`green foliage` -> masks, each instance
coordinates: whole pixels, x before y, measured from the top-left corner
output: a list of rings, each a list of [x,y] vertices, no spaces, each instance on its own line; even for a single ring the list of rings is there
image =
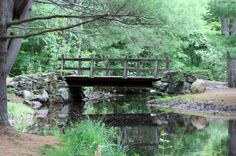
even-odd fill
[[[76,124],[69,128],[64,135],[60,136],[62,139],[63,144],[58,148],[56,150],[54,149],[45,149],[43,150],[46,155],[51,156],[66,156],[64,155],[73,156],[92,156],[97,149],[98,145],[102,145],[102,155],[107,156],[125,156],[126,154],[127,149],[122,143],[118,142],[118,144],[115,144],[114,141],[117,140],[116,130],[113,128],[106,128],[104,124],[100,122],[96,123],[97,122],[87,121],[83,121],[81,122]]]
[[[170,144],[170,140],[168,139],[168,135],[163,129],[160,134],[160,139],[159,148],[159,152],[160,156],[167,156],[167,151],[169,151],[172,147]]]
[[[199,130],[193,133],[186,133],[186,130],[182,129],[179,129],[174,137],[170,142],[172,143],[173,148],[171,148],[168,152],[170,155],[175,156],[180,156],[178,155],[185,156],[190,156],[188,155],[195,156],[201,155],[208,156],[213,156],[211,155],[218,156],[227,155],[227,140],[228,138],[227,123],[221,122],[217,121],[219,122],[212,123],[206,128],[202,130]]]
[[[209,5],[209,7],[210,13],[218,17],[222,17],[223,16],[233,18],[235,18],[236,8],[235,9],[236,0],[210,0]]]
[[[227,11],[227,15],[234,15],[234,9],[232,4],[235,0],[225,1],[227,0],[193,0],[189,1],[183,0],[149,0],[145,1],[139,0],[123,0],[119,1],[113,0],[90,0],[83,3],[84,7],[94,8],[97,13],[113,12],[118,8],[126,4],[122,9],[121,13],[132,13],[143,19],[147,18],[146,23],[138,24],[128,24],[136,22],[128,18],[124,21],[127,25],[119,22],[96,22],[85,25],[84,26],[61,32],[55,32],[35,37],[25,40],[22,46],[21,52],[13,69],[11,74],[14,75],[25,73],[37,72],[58,71],[59,67],[59,63],[57,59],[63,54],[67,57],[76,57],[81,54],[84,58],[92,56],[97,57],[140,57],[169,56],[172,60],[171,68],[178,70],[186,70],[206,71],[207,75],[203,74],[205,79],[226,80],[226,52],[236,53],[234,43],[234,37],[224,37],[220,35],[220,24],[217,16]],[[33,10],[33,16],[45,16],[53,14],[78,14],[67,8],[62,9],[54,5],[46,4],[35,4]],[[29,31],[36,31],[38,27],[42,28],[59,27],[73,24],[79,21],[76,19],[54,19],[31,23],[28,26],[37,28]],[[89,15],[94,13],[82,9],[79,14]],[[69,63],[72,66],[77,63]],[[89,66],[89,63],[83,66]],[[113,65],[118,67],[118,64]]]
[[[11,123],[11,125],[15,127],[16,129],[17,130],[21,132],[26,132],[27,128],[30,124],[29,119],[30,121],[29,116],[33,116],[34,112],[31,108],[21,103],[8,102],[8,113]]]

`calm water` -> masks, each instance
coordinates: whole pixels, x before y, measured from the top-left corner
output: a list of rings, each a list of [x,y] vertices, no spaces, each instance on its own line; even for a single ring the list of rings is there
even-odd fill
[[[136,153],[142,156],[229,156],[236,156],[236,120],[230,120],[212,119],[208,119],[208,123],[206,127],[202,129],[196,129],[191,123],[190,116],[179,115],[183,117],[175,120],[182,120],[179,122],[174,122],[175,118],[171,118],[171,115],[166,118],[158,117],[161,119],[154,119],[161,123],[157,125],[150,125],[146,126],[142,125],[125,126],[119,127],[119,133],[122,137],[121,141],[129,146],[129,153]],[[86,107],[85,114],[111,114],[132,113],[136,114],[143,113],[150,113],[154,114],[156,110],[149,109],[145,104],[148,98],[136,97],[123,97],[119,98],[113,98],[112,100],[99,102],[99,103],[88,102],[85,107]],[[167,112],[161,112],[164,114]]]

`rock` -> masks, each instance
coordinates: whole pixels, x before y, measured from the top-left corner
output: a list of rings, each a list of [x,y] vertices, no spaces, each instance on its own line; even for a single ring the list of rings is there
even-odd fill
[[[191,92],[194,93],[201,93],[205,91],[207,86],[205,81],[200,79],[197,79],[191,86]]]
[[[66,88],[60,88],[58,91],[59,96],[61,96],[64,101],[68,101],[69,99],[69,90]]]
[[[29,106],[32,106],[32,101],[26,100],[24,100],[23,103]]]
[[[37,101],[32,101],[31,104],[32,102],[32,107],[35,109],[39,109],[43,104],[41,102]]]
[[[193,75],[189,75],[187,76],[186,77],[186,81],[189,83],[194,83],[192,82],[196,81],[196,79]]]
[[[10,81],[8,82],[7,83],[7,87],[16,88],[18,86],[18,82],[14,81]]]
[[[191,84],[187,82],[184,82],[183,88],[183,92],[186,93],[190,93],[191,91],[190,92],[191,88]]]
[[[157,93],[157,91],[153,89],[151,89],[150,92],[151,95],[156,95]]]
[[[64,119],[68,117],[69,113],[69,105],[65,105],[62,109],[58,115],[59,118]]]
[[[179,94],[183,93],[184,83],[183,81],[176,81],[178,82],[169,83],[167,90],[167,93],[170,94]]]
[[[43,103],[47,102],[49,98],[49,96],[46,90],[42,89],[41,91],[41,95],[36,95],[31,99],[35,101],[39,101]]]
[[[198,129],[202,129],[206,127],[208,124],[208,122],[206,118],[205,117],[197,116],[191,116],[190,120],[191,120],[192,125]]]
[[[153,83],[153,87],[159,89],[161,91],[166,91],[167,87],[168,87],[168,83],[160,81],[155,81],[157,82]]]
[[[31,100],[31,98],[35,95],[33,93],[27,90],[23,90],[22,95],[22,97],[26,100]]]
[[[36,112],[35,117],[37,119],[46,119],[48,115],[49,110],[45,108],[43,109],[41,109]]]

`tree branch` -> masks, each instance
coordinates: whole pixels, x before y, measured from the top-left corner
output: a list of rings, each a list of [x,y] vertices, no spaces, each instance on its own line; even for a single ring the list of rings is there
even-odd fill
[[[129,14],[123,14],[125,15],[119,14],[121,15],[117,14],[103,14],[101,15],[90,15],[86,16],[80,15],[60,15],[44,16],[36,17],[24,20],[13,21],[8,23],[8,27],[15,25],[19,25],[25,23],[32,22],[38,20],[48,20],[56,18],[72,18],[85,19],[90,18],[105,17],[115,17],[119,18],[122,17],[133,16]]]
[[[106,14],[103,15],[95,18],[94,18],[90,20],[89,20],[79,23],[65,27],[56,28],[54,29],[50,29],[34,33],[25,35],[11,36],[0,36],[0,39],[13,39],[24,38],[28,38],[34,36],[41,35],[46,33],[51,32],[61,31],[74,28],[74,27],[78,27],[78,26],[93,22],[101,19],[105,17],[106,16],[108,15]]]

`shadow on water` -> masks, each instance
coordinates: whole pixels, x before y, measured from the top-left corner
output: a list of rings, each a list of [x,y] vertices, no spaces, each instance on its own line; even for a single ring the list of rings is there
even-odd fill
[[[88,102],[85,106],[85,114],[105,114],[114,115],[112,120],[120,114],[149,114],[151,117],[152,124],[145,125],[143,122],[136,122],[132,125],[124,124],[125,122],[121,124],[113,124],[118,127],[122,142],[129,145],[129,153],[135,153],[141,156],[228,156],[236,156],[236,120],[215,119],[208,118],[206,124],[199,120],[193,121],[192,115],[185,115],[161,111],[154,114],[151,109],[146,106],[146,98],[136,97],[124,97],[105,101],[97,102],[99,103]],[[111,121],[107,120],[107,125],[112,125]],[[131,120],[123,116],[125,121]]]

